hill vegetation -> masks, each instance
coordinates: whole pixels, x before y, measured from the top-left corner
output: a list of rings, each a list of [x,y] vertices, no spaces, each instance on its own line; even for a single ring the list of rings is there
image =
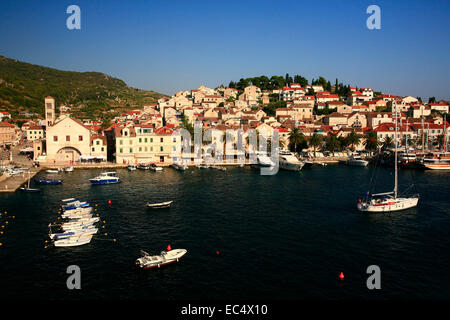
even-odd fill
[[[0,106],[5,110],[16,116],[22,111],[44,115],[44,99],[47,95],[55,98],[57,108],[61,104],[71,107],[71,113],[78,117],[93,118],[109,117],[113,114],[123,110],[154,103],[164,95],[151,91],[136,89],[128,86],[124,81],[99,72],[82,72],[64,71],[22,62],[2,56],[0,56]]]

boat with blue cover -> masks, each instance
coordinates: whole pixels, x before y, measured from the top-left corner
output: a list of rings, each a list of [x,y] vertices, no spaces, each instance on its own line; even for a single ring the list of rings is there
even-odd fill
[[[105,172],[103,173],[102,173],[98,176],[88,180],[93,184],[111,184],[120,183],[121,181],[116,172]]]
[[[34,179],[35,184],[53,184],[51,185],[61,184],[63,183],[63,179],[48,179],[42,178],[44,179]]]

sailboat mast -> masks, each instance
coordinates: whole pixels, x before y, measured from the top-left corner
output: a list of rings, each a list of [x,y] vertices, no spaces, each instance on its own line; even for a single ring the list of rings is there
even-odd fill
[[[398,117],[397,104],[395,104],[395,149],[394,163],[395,171],[394,191],[394,198],[397,198],[398,188],[398,170],[397,165],[398,167],[397,158],[398,138],[397,134],[398,128],[397,129],[398,123]]]

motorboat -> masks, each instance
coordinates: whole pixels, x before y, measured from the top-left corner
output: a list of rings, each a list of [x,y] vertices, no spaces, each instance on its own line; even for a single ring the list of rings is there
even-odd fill
[[[72,166],[66,166],[64,169],[65,172],[73,172],[74,171],[74,167]]]
[[[129,171],[135,171],[136,170],[136,166],[134,165],[128,165],[127,168]]]
[[[174,250],[163,251],[158,255],[151,256],[146,252],[141,250],[142,257],[137,259],[135,263],[139,267],[143,269],[159,268],[163,266],[177,262],[187,253],[187,249],[172,249]]]
[[[427,155],[423,158],[423,162],[422,164],[423,168],[433,170],[450,170],[450,152],[432,152]]]
[[[173,168],[180,171],[184,171],[187,170],[188,166],[184,164],[180,163],[175,163],[174,161],[174,163],[170,165]]]
[[[58,240],[68,238],[73,236],[86,235],[93,235],[97,233],[98,231],[98,229],[94,227],[89,227],[91,228],[87,228],[69,232],[55,233],[49,233],[49,238],[53,240]]]
[[[111,184],[120,183],[121,181],[116,172],[105,172],[103,173],[102,173],[98,176],[88,180],[93,184]]]
[[[258,153],[257,156],[257,161],[259,166],[266,167],[271,167],[275,165],[275,164],[270,157],[266,154],[262,153]]]
[[[362,157],[358,155],[352,155],[346,162],[347,165],[354,166],[360,166],[364,167],[368,165],[369,163],[369,161],[362,159]]]
[[[63,179],[47,179],[44,178],[40,179],[34,179],[34,182],[37,184],[47,185],[51,185],[62,184],[63,183]]]
[[[77,235],[73,236],[63,239],[54,241],[54,246],[57,247],[67,247],[78,246],[90,243],[91,240],[93,236],[92,234],[80,234],[82,235]]]
[[[139,165],[138,163],[137,169],[144,170],[148,170],[150,169],[150,165],[149,164],[145,164],[141,163]]]
[[[56,174],[60,172],[60,170],[58,169],[49,169],[44,172],[51,174]]]
[[[211,167],[211,168],[223,171],[226,171],[226,168],[223,166],[214,165],[212,166]]]
[[[81,208],[86,208],[90,207],[90,204],[84,201],[78,201],[77,199],[77,201],[62,205],[62,209],[66,211]]]
[[[163,171],[163,168],[156,165],[156,164],[153,163],[149,165],[150,170],[157,172],[155,171]]]
[[[196,167],[200,169],[206,169],[210,167],[209,165],[203,163],[196,166]]]
[[[280,169],[288,170],[293,171],[299,171],[303,168],[304,164],[304,162],[299,161],[295,155],[288,151],[280,151],[279,156],[279,165]]]
[[[155,203],[147,203],[147,207],[149,208],[156,209],[162,208],[166,208],[170,207],[173,202],[174,201],[165,201],[167,202]]]

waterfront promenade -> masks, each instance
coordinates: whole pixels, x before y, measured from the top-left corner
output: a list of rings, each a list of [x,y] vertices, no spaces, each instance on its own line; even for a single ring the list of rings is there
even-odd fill
[[[49,169],[63,169],[69,165],[67,163],[61,164],[57,163],[47,164],[43,163],[38,167],[31,167],[29,171],[24,172],[20,175],[10,176],[4,175],[0,177],[0,193],[12,193],[17,191],[22,186],[27,183],[30,177],[30,181],[40,172]],[[81,169],[109,169],[113,170],[116,169],[125,168],[130,164],[120,164],[109,162],[104,163],[77,163],[72,165],[76,170]],[[307,160],[313,163],[323,164],[337,164],[341,161],[349,159],[346,157],[323,157],[309,159]],[[236,166],[240,164],[235,160],[231,162],[222,161],[213,165],[226,166]],[[155,165],[165,167],[169,166],[173,162],[157,162]],[[191,167],[196,165],[192,160],[190,163],[186,164]],[[251,165],[249,159],[245,159],[245,165]],[[24,164],[23,162],[13,163],[14,164]],[[29,167],[29,165],[25,165],[24,167]]]

